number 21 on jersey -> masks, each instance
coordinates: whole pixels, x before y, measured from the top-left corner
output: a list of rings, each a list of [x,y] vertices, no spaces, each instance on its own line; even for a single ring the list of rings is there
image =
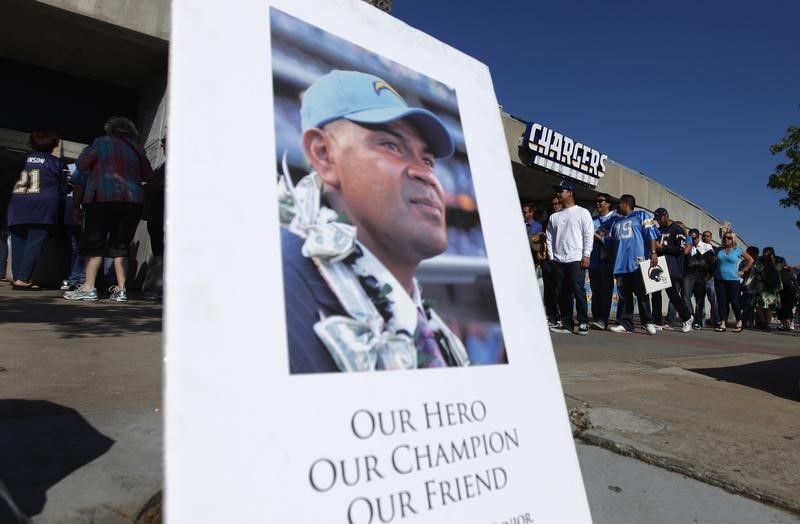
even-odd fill
[[[29,171],[22,170],[20,178],[14,186],[13,193],[20,194],[38,194],[40,191],[40,173],[38,169],[34,169]]]

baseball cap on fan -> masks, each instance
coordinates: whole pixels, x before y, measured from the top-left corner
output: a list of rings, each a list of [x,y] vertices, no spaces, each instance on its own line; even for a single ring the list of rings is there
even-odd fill
[[[433,113],[423,108],[410,107],[403,99],[387,82],[376,76],[355,71],[334,70],[313,82],[303,95],[300,113],[302,130],[322,126],[335,120],[346,119],[356,123],[369,124],[384,124],[407,118],[413,123],[429,147],[435,158],[446,158],[453,155],[455,148],[453,139],[442,121]]]
[[[574,184],[563,179],[559,184],[552,186],[553,190],[558,193],[564,190],[567,190],[574,193],[577,191]]]

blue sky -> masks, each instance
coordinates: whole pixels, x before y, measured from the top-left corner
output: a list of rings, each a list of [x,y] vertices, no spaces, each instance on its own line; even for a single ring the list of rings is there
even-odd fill
[[[728,220],[747,243],[762,248],[770,244],[792,264],[800,264],[800,232],[794,224],[800,217],[798,209],[783,209],[777,203],[782,193],[766,188],[767,178],[781,158],[771,154],[768,147],[783,137],[789,125],[800,125],[800,1],[780,0],[762,2],[720,1],[701,2],[579,1],[548,2],[511,0],[446,2],[442,1],[395,0],[392,15],[489,65],[498,100],[507,112],[524,120],[536,120],[602,151],[615,161],[639,171],[700,206],[722,221]]]

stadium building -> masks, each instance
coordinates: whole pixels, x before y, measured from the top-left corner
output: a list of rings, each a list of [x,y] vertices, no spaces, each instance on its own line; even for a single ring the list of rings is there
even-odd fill
[[[158,144],[166,132],[166,87],[169,44],[170,4],[168,0],[5,0],[0,8],[0,70],[5,81],[0,86],[0,167],[6,171],[28,151],[27,138],[31,130],[53,129],[65,140],[58,153],[68,161],[76,159],[81,150],[102,133],[104,120],[113,115],[131,116],[140,128],[140,138],[154,167],[165,161]],[[638,207],[651,211],[661,206],[690,227],[715,231],[723,224],[696,204],[584,143],[591,143],[592,137],[569,137],[558,131],[557,124],[520,119],[502,111],[502,121],[520,201],[532,201],[545,208],[553,194],[551,186],[566,177],[587,189],[579,191],[580,203],[591,210],[596,193],[605,192],[616,198],[625,192],[636,196]],[[455,270],[476,279],[488,270],[488,264],[452,257],[442,265],[431,264],[426,270],[434,281]],[[131,288],[142,284],[150,251],[144,224],[137,233],[133,254],[137,263],[131,265]],[[47,286],[57,282],[58,246],[48,245],[45,259],[34,278]],[[470,204],[451,210],[468,228],[475,224],[470,219]],[[391,1],[370,2],[383,10],[391,9]],[[460,194],[451,200],[458,206],[470,200]],[[3,180],[17,174],[2,172]]]

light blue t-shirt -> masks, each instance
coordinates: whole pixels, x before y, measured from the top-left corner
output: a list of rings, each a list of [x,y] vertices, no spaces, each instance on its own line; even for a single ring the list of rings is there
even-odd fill
[[[717,261],[714,277],[721,280],[726,280],[730,281],[739,280],[738,270],[739,270],[740,259],[743,255],[743,250],[738,246],[731,249],[727,254],[725,249],[721,249],[716,253]]]

